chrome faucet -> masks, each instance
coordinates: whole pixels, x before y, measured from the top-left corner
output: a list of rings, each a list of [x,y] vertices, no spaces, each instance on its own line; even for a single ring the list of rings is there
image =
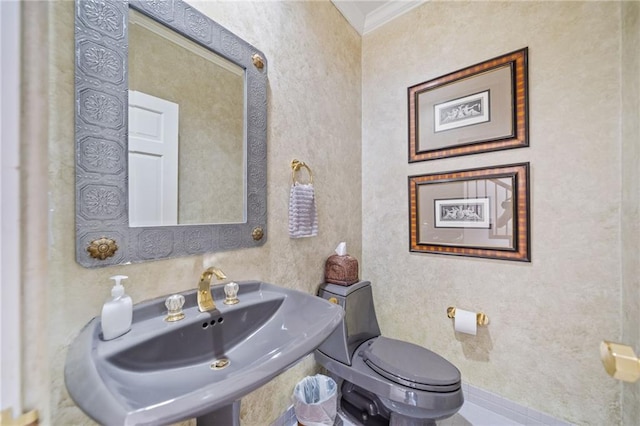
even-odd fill
[[[209,267],[201,275],[198,288],[197,297],[198,308],[200,312],[205,312],[215,310],[216,308],[214,301],[211,294],[211,281],[214,275],[218,280],[222,280],[226,279],[226,275],[218,268],[214,267]]]

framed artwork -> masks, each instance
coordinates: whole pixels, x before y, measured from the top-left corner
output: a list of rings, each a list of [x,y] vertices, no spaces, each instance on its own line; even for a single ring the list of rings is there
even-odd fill
[[[414,162],[528,146],[528,89],[527,62],[528,48],[519,50],[413,86],[408,88],[409,128],[409,162]]]
[[[530,262],[529,193],[529,162],[491,167],[412,176],[408,177],[410,212],[409,210],[410,252],[416,252],[455,255]]]
[[[461,198],[456,199],[438,199],[434,200],[435,228],[490,228],[490,211],[489,198],[471,198],[467,199]]]
[[[449,101],[434,105],[434,112],[433,116],[434,124],[434,132],[440,132],[490,121],[489,110],[489,90]]]

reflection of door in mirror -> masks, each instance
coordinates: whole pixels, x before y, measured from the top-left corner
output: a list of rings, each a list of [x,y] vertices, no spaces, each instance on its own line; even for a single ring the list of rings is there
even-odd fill
[[[178,225],[178,137],[179,107],[175,103],[139,92],[129,90],[129,126],[128,149],[129,185],[129,223],[131,227],[147,226]]]
[[[137,12],[130,10],[129,43],[129,89],[163,99],[178,105],[180,110],[178,161],[177,224],[224,223],[243,223],[246,217],[244,110],[244,70],[210,51]],[[130,226],[143,226],[135,222],[130,210]],[[130,129],[137,124],[129,122]],[[163,178],[169,178],[162,172]],[[130,194],[135,191],[130,187]]]

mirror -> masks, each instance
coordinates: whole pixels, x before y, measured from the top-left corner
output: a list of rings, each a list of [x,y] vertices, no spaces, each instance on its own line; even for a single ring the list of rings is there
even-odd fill
[[[165,2],[97,0],[76,0],[75,34],[76,70],[76,260],[85,267],[97,267],[258,246],[266,241],[266,94],[267,64],[262,53],[186,3],[179,0]],[[142,145],[155,135],[177,134],[171,163]],[[159,220],[148,207],[156,205],[169,212]],[[177,110],[176,130],[163,122]],[[174,189],[164,193],[164,181],[172,175]],[[170,106],[159,108],[148,106],[159,99]]]
[[[245,220],[244,171],[244,69],[134,10],[129,10],[129,50],[128,54],[129,102],[128,172],[129,176],[129,226],[143,226],[210,223],[239,223]]]

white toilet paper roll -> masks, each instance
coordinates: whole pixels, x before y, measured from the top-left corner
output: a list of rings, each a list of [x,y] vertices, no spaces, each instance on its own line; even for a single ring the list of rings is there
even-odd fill
[[[477,320],[476,313],[460,309],[456,309],[455,313],[454,326],[455,331],[473,335],[476,335],[477,331]]]

